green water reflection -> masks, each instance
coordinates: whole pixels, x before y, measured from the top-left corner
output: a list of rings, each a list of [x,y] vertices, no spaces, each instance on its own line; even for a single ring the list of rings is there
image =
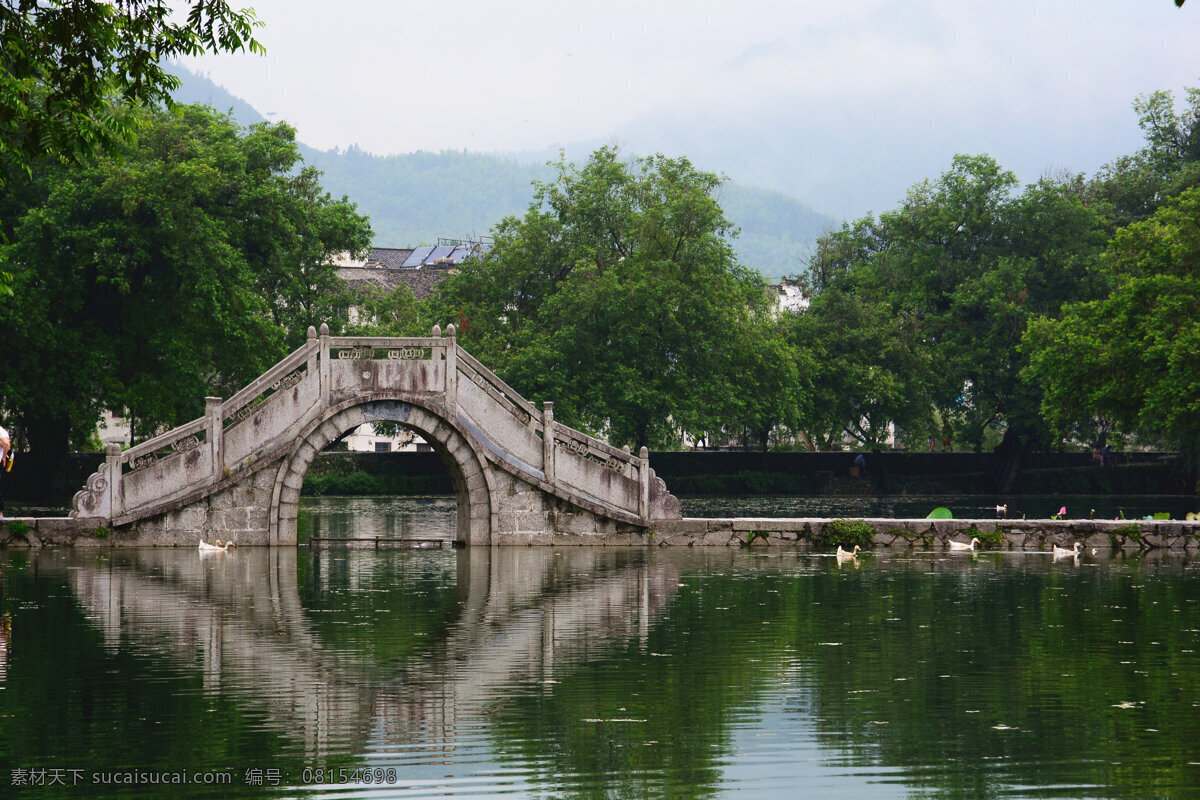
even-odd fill
[[[22,797],[161,797],[163,786],[97,784],[112,773],[185,773],[189,782],[171,791],[182,797],[353,795],[357,796],[682,797],[1000,797],[1200,797],[1200,563],[1184,555],[1054,561],[1042,554],[881,551],[852,562],[806,553],[652,549],[479,548],[468,550],[251,550],[202,557],[193,550],[0,552],[0,612],[5,620],[0,673],[0,795]],[[227,775],[228,784],[202,786],[200,773]]]

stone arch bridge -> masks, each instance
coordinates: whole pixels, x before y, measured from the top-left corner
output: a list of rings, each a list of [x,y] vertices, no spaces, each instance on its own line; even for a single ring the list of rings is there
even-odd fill
[[[229,399],[207,398],[205,416],[124,451],[111,445],[104,462],[75,496],[71,516],[106,519],[114,544],[196,545],[197,540],[232,539],[239,544],[294,545],[297,541],[298,508],[304,475],[318,452],[348,430],[367,422],[392,421],[415,431],[434,447],[450,474],[458,502],[457,545],[641,543],[654,520],[679,519],[679,505],[650,467],[645,448],[636,456],[553,421],[553,403],[538,409],[457,345],[453,324],[427,338],[331,337],[323,324],[320,333],[310,327],[306,343]]]

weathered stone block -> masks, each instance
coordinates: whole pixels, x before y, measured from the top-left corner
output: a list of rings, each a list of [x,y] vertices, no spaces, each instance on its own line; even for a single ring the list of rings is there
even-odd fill
[[[294,471],[290,471],[284,476],[283,486],[293,488],[300,492],[303,487],[303,475]]]
[[[294,504],[299,502],[301,495],[300,489],[290,487],[285,484],[281,490],[280,495],[280,503]],[[244,505],[250,505],[249,502]]]
[[[702,534],[708,532],[708,520],[701,518],[685,518],[676,520],[654,520],[652,526],[653,530],[664,535],[671,535],[689,533]]]
[[[695,539],[696,545],[709,546],[735,546],[743,543],[734,534],[731,528],[726,530],[713,530],[708,532],[702,536]]]
[[[528,512],[534,510],[534,500],[531,493],[527,492],[506,492],[497,495],[495,499],[497,512]]]
[[[931,526],[940,543],[944,544],[947,539],[952,537],[959,532],[959,525],[957,520],[931,520]]]
[[[215,511],[220,511],[227,510],[235,506],[232,490],[225,490],[209,497],[208,502],[209,508]]]
[[[554,527],[564,533],[599,533],[602,528],[594,516],[583,514],[559,514]],[[603,526],[608,532],[612,530],[608,526]]]
[[[40,535],[74,534],[91,536],[95,530],[101,527],[105,527],[105,521],[99,518],[38,518],[32,521],[34,529]]]
[[[1026,544],[1027,536],[1025,532],[1021,530],[1012,530],[1004,533],[1004,540],[1009,549],[1024,549]]]
[[[544,512],[536,513],[520,513],[513,515],[515,517],[518,531],[532,531],[549,532],[553,531],[554,527]]]

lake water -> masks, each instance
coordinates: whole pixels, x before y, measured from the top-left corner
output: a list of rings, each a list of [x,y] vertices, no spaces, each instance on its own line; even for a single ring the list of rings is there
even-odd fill
[[[862,518],[866,517],[925,518],[934,507],[947,506],[957,518],[994,519],[996,504],[1007,504],[1009,518],[1048,518],[1066,506],[1069,518],[1111,519],[1121,515],[1130,520],[1165,511],[1175,519],[1183,519],[1188,512],[1200,510],[1200,501],[1194,496],[1043,496],[999,497],[985,496],[931,496],[873,497],[823,496],[682,497],[681,502],[684,517],[770,517]],[[325,497],[304,499],[298,524],[301,537],[344,538],[433,538],[451,542],[455,535],[456,505],[453,497]]]
[[[1054,561],[1044,554],[880,550],[854,561],[790,550],[592,548],[416,549],[321,546],[286,550],[244,549],[208,555],[189,549],[0,551],[0,797],[101,797],[632,798],[1200,798],[1200,561],[1181,554]],[[310,534],[450,538],[455,514],[450,501],[330,500],[304,506]]]

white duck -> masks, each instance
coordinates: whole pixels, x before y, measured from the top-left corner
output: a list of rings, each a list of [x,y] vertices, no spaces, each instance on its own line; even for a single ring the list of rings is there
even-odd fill
[[[223,543],[218,539],[215,545],[207,543],[200,539],[198,549],[201,551],[223,551],[228,549],[230,543]]]
[[[1061,548],[1056,545],[1052,545],[1052,554],[1055,559],[1071,557],[1077,557],[1083,549],[1082,542],[1076,541],[1072,549]]]
[[[981,543],[978,538],[972,538],[971,543],[965,543],[953,540],[948,540],[948,545],[951,550],[963,551],[974,550],[976,545]]]
[[[839,562],[849,560],[856,558],[861,549],[861,546],[856,544],[852,551],[845,551],[840,544],[836,552],[836,556]]]

